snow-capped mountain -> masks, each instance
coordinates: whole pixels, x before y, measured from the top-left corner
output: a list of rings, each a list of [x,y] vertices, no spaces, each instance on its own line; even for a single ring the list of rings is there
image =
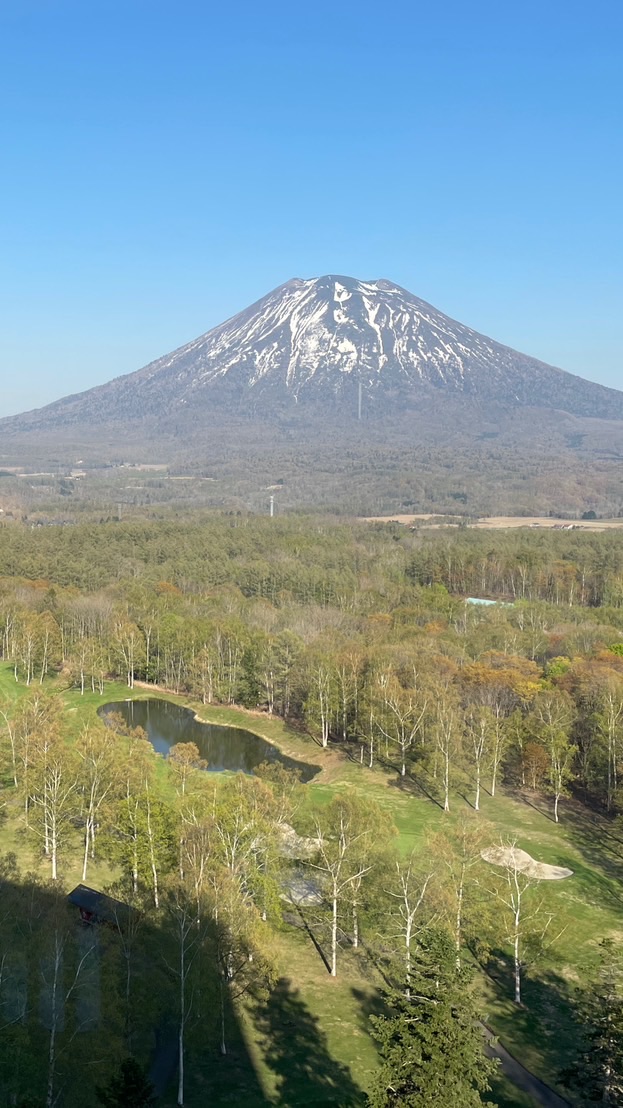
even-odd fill
[[[444,393],[502,405],[506,408],[529,407],[563,410],[578,416],[623,420],[623,394],[561,371],[498,343],[447,317],[435,308],[387,280],[362,281],[342,276],[325,276],[317,279],[288,281],[245,310],[186,345],[131,374],[23,416],[0,422],[6,431],[152,417],[163,423],[184,411],[205,412],[210,409],[267,413],[299,408],[336,406],[355,415],[361,403],[368,417],[384,414],[390,409],[410,410],[425,396]]]

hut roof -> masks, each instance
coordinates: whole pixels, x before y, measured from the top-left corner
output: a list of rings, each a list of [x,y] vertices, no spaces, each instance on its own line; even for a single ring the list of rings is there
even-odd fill
[[[83,884],[78,884],[68,895],[68,901],[76,906],[83,912],[88,914],[99,921],[117,924],[126,919],[129,911],[129,906],[99,891],[93,889]]]

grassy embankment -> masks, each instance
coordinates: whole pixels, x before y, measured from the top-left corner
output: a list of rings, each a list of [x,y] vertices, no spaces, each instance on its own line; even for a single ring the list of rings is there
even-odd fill
[[[495,837],[511,838],[539,860],[572,868],[575,876],[562,882],[540,882],[539,890],[545,909],[554,916],[549,934],[559,937],[525,976],[525,1007],[518,1010],[512,1001],[510,965],[497,982],[481,976],[487,1019],[509,1050],[533,1072],[553,1084],[572,1042],[572,1027],[561,1015],[561,1003],[581,978],[585,964],[593,960],[601,937],[619,938],[623,932],[623,900],[619,892],[623,869],[623,846],[608,824],[575,805],[562,805],[561,824],[553,824],[544,803],[503,795],[484,797],[481,816],[495,828]],[[232,1087],[231,1074],[219,1093],[220,1104],[245,1098],[249,1104],[265,1102],[250,1093],[260,1080],[265,1096],[279,1103],[358,1103],[357,1089],[365,1089],[375,1064],[375,1049],[366,1031],[368,1011],[374,1010],[381,981],[364,954],[343,953],[337,981],[330,978],[311,941],[299,929],[287,928],[277,937],[276,947],[283,974],[292,985],[260,1018],[244,1014],[246,1045],[256,1071],[253,1077],[240,1072]],[[279,720],[235,709],[203,706],[184,697],[172,698],[191,707],[207,722],[243,726],[267,739],[291,757],[321,765],[321,773],[308,787],[309,804],[328,802],[337,789],[358,788],[391,810],[398,830],[398,848],[406,853],[424,843],[429,830],[453,820],[470,806],[462,796],[455,795],[449,816],[409,782],[402,788],[396,773],[368,770],[332,751],[326,751]],[[100,704],[111,700],[158,695],[142,688],[131,692],[122,684],[109,684],[103,695],[58,689],[65,704],[68,739],[74,737]],[[15,851],[22,867],[47,872],[34,842],[25,838],[17,813],[8,801],[8,815],[0,834],[0,848]],[[499,1105],[520,1107],[532,1103],[501,1080],[495,1094]],[[64,858],[60,872],[68,887],[80,879],[80,852]],[[16,685],[9,667],[0,665],[0,697],[23,695],[23,686]],[[92,885],[103,888],[115,875],[106,863],[96,863],[88,879]]]

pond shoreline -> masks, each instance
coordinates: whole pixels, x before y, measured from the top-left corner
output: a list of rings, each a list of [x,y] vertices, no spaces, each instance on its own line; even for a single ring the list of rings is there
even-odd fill
[[[313,782],[321,781],[329,769],[334,769],[337,762],[342,765],[345,760],[342,753],[332,748],[325,748],[307,732],[294,731],[289,723],[280,716],[246,708],[237,704],[225,704],[218,702],[203,704],[187,693],[136,679],[132,688],[155,694],[163,699],[171,698],[174,703],[179,702],[191,712],[200,724],[246,729],[277,748],[281,754],[296,761],[305,762],[307,757],[313,756],[313,763],[318,771]],[[267,734],[258,728],[259,720],[268,725],[271,733]],[[277,732],[281,729],[287,729],[290,734],[283,736]],[[225,713],[232,713],[233,719],[222,718]],[[142,698],[129,696],[128,701]],[[207,718],[212,714],[219,718]]]
[[[208,774],[221,772],[254,774],[262,762],[279,763],[300,775],[302,781],[307,782],[318,776],[321,767],[309,760],[307,751],[284,749],[285,744],[274,741],[277,737],[247,726],[247,719],[234,709],[234,718],[223,720],[221,714],[205,713],[213,718],[202,718],[194,705],[189,705],[183,697],[155,695],[150,688],[147,693],[112,700],[98,707],[98,714],[104,719],[112,712],[120,713],[126,726],[142,728],[156,753],[166,758],[175,745],[193,743],[196,747]]]

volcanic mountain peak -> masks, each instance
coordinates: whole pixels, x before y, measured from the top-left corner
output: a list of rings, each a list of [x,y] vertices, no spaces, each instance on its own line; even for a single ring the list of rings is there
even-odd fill
[[[561,371],[500,344],[463,325],[388,280],[361,281],[346,276],[328,275],[315,279],[293,278],[238,314],[188,344],[133,373],[23,417],[2,421],[8,431],[78,422],[89,424],[150,417],[166,428],[177,412],[207,413],[215,408],[222,412],[273,412],[310,403],[317,409],[334,412],[336,404],[354,415],[362,397],[369,419],[395,411],[417,410],[424,397],[469,395],[474,401],[511,408],[529,407],[564,410],[575,415],[623,420],[623,394]]]
[[[389,406],[411,406],[423,392],[441,390],[514,406],[561,407],[576,414],[623,418],[623,395],[568,375],[500,344],[449,318],[426,302],[386,279],[363,281],[340,275],[328,275],[315,279],[292,279],[243,311],[186,346],[153,363],[127,382],[158,379],[166,389],[169,404],[205,401],[256,407],[264,397],[270,404],[345,399],[352,409],[353,385],[361,389],[379,414]]]
[[[292,279],[249,308],[187,346],[147,368],[154,372],[176,365],[185,374],[190,371],[197,385],[241,368],[248,386],[252,388],[275,376],[297,398],[312,381],[330,383],[339,389],[339,374],[355,375],[366,386],[376,386],[382,374],[385,384],[404,384],[421,380],[461,387],[466,371],[466,359],[471,353],[486,359],[505,349],[483,338],[387,280],[361,281],[345,276],[329,275],[313,280]]]

